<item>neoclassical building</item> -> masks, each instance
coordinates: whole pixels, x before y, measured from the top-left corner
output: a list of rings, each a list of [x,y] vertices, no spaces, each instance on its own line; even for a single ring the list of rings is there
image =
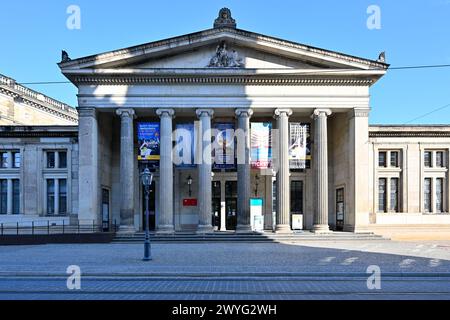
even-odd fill
[[[34,135],[54,134],[53,147],[37,147],[39,169],[36,177],[40,186],[35,207],[25,208],[21,213],[38,218],[59,215],[57,210],[68,197],[59,202],[60,181],[46,182],[48,157],[53,158],[67,151],[67,191],[70,195],[70,204],[60,216],[74,222],[90,224],[94,221],[116,221],[123,233],[141,231],[144,225],[144,192],[139,175],[146,166],[155,174],[150,196],[150,227],[160,233],[269,230],[280,232],[303,229],[320,233],[332,230],[356,232],[373,231],[389,228],[412,228],[416,227],[445,228],[450,226],[448,169],[449,165],[450,126],[369,126],[370,88],[389,70],[382,53],[377,60],[361,58],[238,29],[229,9],[221,9],[212,29],[72,60],[65,53],[59,66],[62,72],[78,89],[78,129],[50,128]],[[3,130],[0,134],[3,149],[20,150],[34,136],[22,128]],[[180,162],[179,144],[183,141],[192,146],[192,155],[186,157],[186,148],[182,150],[184,160]],[[20,187],[26,197],[31,197],[25,176]],[[190,134],[179,139],[179,130]]]

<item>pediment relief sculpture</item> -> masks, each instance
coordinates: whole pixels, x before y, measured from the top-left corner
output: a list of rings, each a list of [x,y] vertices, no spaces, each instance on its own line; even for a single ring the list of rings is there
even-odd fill
[[[235,50],[228,50],[225,42],[222,42],[217,46],[215,55],[211,59],[208,67],[227,68],[243,68],[244,64],[243,60],[238,54]]]

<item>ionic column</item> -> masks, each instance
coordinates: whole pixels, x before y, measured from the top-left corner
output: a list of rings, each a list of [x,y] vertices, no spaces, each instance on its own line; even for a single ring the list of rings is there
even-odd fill
[[[237,170],[237,191],[238,195],[237,204],[237,225],[236,232],[251,232],[250,211],[250,204],[251,184],[250,175],[251,171],[250,162],[250,118],[253,114],[253,110],[248,108],[243,108],[235,111],[238,120],[237,145],[237,155],[238,159]]]
[[[199,144],[201,158],[199,159],[198,170],[199,189],[198,193],[199,201],[198,205],[199,211],[199,221],[197,233],[208,233],[213,232],[212,221],[212,169],[211,146],[211,119],[214,114],[213,109],[199,109],[195,111],[200,121],[199,139],[200,145]]]
[[[134,220],[134,160],[135,162],[134,153],[134,127],[133,122],[135,115],[134,109],[128,108],[123,108],[116,110],[116,114],[120,116],[121,120],[120,143],[120,201],[120,233],[135,233]]]
[[[98,168],[98,130],[97,113],[95,108],[87,107],[78,108],[79,122],[79,209],[78,217],[80,224],[92,225],[93,221],[97,221],[99,218],[100,207],[98,193],[99,195]]]
[[[290,221],[290,180],[289,157],[289,118],[292,114],[292,109],[275,109],[275,118],[277,119],[278,137],[279,135],[278,146],[279,153],[278,158],[279,167],[276,180],[277,182],[277,199],[278,203],[276,221],[276,232],[281,233],[288,233],[292,232]]]
[[[316,109],[313,114],[313,116],[315,123],[315,131],[314,135],[316,172],[315,177],[317,194],[316,195],[316,203],[314,215],[314,220],[313,231],[317,233],[324,233],[329,232],[328,217],[328,155],[327,151],[328,147],[327,142],[327,117],[332,114],[330,109]]]
[[[173,201],[173,172],[172,135],[173,131],[172,126],[172,120],[175,114],[174,109],[157,109],[156,113],[160,118],[160,169],[159,192],[159,209],[157,229],[157,233],[174,233]]]

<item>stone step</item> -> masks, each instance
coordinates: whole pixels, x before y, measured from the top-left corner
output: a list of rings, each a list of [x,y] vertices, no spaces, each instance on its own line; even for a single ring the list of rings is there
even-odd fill
[[[345,241],[349,240],[353,241],[370,240],[389,240],[381,236],[370,233],[357,234],[347,233],[314,234],[310,232],[304,232],[306,233],[283,234],[264,233],[248,234],[222,233],[207,234],[203,235],[191,234],[182,234],[178,233],[170,235],[159,235],[151,234],[151,242],[266,242],[287,241],[291,241],[295,242],[300,241]],[[121,242],[125,243],[134,242],[143,242],[145,238],[144,232],[130,235],[117,235],[112,242]]]

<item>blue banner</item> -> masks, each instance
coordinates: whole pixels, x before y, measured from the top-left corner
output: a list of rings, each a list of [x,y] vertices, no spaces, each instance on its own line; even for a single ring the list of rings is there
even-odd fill
[[[160,123],[138,123],[138,128],[137,129],[139,150],[138,161],[160,161]]]
[[[193,123],[188,124],[177,124],[176,127],[175,138],[176,144],[174,158],[174,162],[176,166],[181,167],[195,167],[195,154],[196,150],[195,146],[196,136],[195,128]]]
[[[234,123],[214,123],[214,134],[215,132],[214,140],[213,157],[214,161],[213,165],[213,169],[235,169],[236,167],[235,156]]]
[[[251,164],[252,168],[257,169],[267,169],[272,167],[272,152],[271,139],[272,123],[268,122],[256,122],[251,124]]]

